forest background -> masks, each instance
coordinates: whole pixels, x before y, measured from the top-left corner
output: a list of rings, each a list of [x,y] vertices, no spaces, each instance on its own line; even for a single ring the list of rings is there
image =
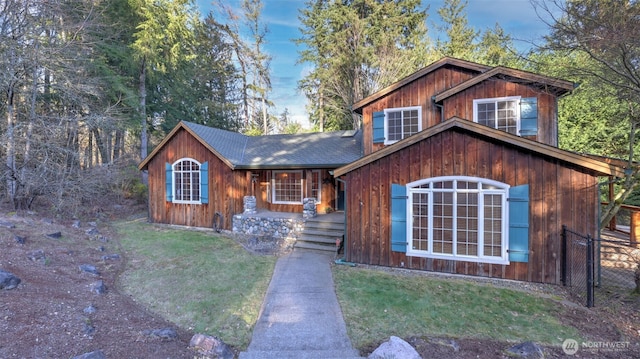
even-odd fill
[[[117,203],[124,199],[145,200],[146,180],[135,167],[181,119],[250,135],[302,132],[302,124],[292,121],[287,109],[275,114],[277,104],[272,101],[271,56],[265,49],[268,29],[262,17],[263,0],[240,0],[241,7],[236,10],[221,0],[214,0],[210,13],[200,14],[194,0],[0,0],[0,164],[0,200],[17,209],[45,208],[60,214],[82,215],[90,204]],[[298,62],[307,64],[311,70],[297,83],[302,102],[306,103],[311,132],[359,128],[362,120],[350,111],[352,104],[446,55],[494,66],[501,65],[566,79],[579,84],[572,95],[561,98],[559,113],[559,147],[573,151],[620,159],[626,163],[627,175],[616,182],[616,199],[603,212],[602,222],[607,222],[623,202],[640,204],[633,191],[639,181],[636,136],[640,107],[640,5],[634,0],[531,0],[531,5],[549,25],[548,35],[525,52],[518,52],[512,38],[497,22],[494,27],[479,31],[468,23],[465,0],[446,0],[435,10],[418,0],[306,0],[299,13],[300,28]],[[429,17],[439,19],[436,29]]]

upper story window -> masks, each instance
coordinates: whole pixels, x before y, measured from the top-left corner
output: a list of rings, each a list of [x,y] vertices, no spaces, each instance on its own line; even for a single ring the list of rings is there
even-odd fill
[[[415,107],[392,108],[379,112],[373,113],[373,142],[378,143],[391,144],[417,133],[422,130],[422,109],[419,105]]]
[[[473,120],[478,123],[519,136],[536,136],[538,133],[538,102],[536,97],[522,98],[519,96],[506,97],[483,99],[478,99],[473,101]]]
[[[474,100],[474,122],[485,125],[489,127],[505,131],[515,135],[520,135],[520,113],[519,109],[520,97],[508,97]]]

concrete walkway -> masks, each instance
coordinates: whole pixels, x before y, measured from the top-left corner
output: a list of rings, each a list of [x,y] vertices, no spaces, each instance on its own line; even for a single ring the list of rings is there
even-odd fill
[[[358,351],[353,348],[347,335],[345,323],[336,297],[330,264],[333,259],[331,254],[297,249],[278,259],[252,339],[247,351],[239,354],[240,359],[294,358],[298,359],[359,358]]]

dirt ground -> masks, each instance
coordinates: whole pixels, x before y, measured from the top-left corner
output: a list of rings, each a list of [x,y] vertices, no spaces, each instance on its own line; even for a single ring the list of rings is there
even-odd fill
[[[0,358],[69,358],[99,349],[109,358],[194,358],[196,354],[187,347],[194,334],[148,311],[118,289],[118,276],[127,266],[127,255],[121,249],[117,238],[107,225],[112,218],[103,212],[95,223],[54,220],[35,213],[12,214],[5,209],[0,209],[0,269],[12,273],[22,280],[16,289],[0,290]],[[629,342],[629,348],[616,351],[606,350],[589,351],[580,349],[572,358],[640,358],[640,320],[639,307],[636,303],[612,310],[598,309],[589,310],[576,306],[564,306],[563,322],[575,326],[588,338],[594,341],[609,342],[616,341]],[[424,358],[508,358],[504,350],[514,344],[486,340],[422,337],[403,338],[413,345]],[[175,329],[176,337],[151,336],[149,332],[165,328]],[[566,357],[561,348],[544,348],[548,358]],[[80,265],[94,265],[98,275],[80,271]],[[94,286],[100,279],[106,285],[106,293],[98,294]],[[363,356],[375,350],[374,346],[362,350]],[[61,232],[60,239],[47,236]]]

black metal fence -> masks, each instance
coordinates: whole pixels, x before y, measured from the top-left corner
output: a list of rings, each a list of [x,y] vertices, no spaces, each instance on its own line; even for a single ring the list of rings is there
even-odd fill
[[[605,305],[610,305],[615,302],[625,301],[633,296],[633,292],[638,290],[640,283],[640,272],[638,268],[640,261],[640,249],[630,246],[629,240],[619,239],[612,236],[600,236],[603,238],[596,238],[576,232],[563,225],[562,230],[562,280],[563,284],[574,298],[588,307]]]

